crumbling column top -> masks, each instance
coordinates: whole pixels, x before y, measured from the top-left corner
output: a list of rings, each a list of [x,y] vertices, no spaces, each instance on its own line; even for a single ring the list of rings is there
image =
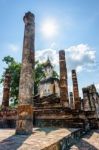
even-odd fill
[[[65,61],[65,50],[60,50],[59,53],[59,59],[60,57],[59,61]]]
[[[29,11],[30,12],[25,13],[25,17],[24,15],[23,20],[26,25],[28,24],[32,24],[34,22],[35,16],[34,14]]]
[[[72,73],[75,73],[76,75],[76,70],[74,69],[73,68]]]
[[[70,96],[73,96],[73,92],[70,92]]]
[[[59,50],[59,53],[65,53],[65,50]]]

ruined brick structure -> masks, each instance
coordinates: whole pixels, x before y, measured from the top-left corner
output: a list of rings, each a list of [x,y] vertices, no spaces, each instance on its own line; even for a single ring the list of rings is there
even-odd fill
[[[92,85],[86,87],[82,89],[83,93],[83,98],[84,98],[83,102],[84,104],[84,111],[97,111],[97,115],[99,116],[99,96],[97,91],[95,85],[92,84]]]
[[[84,101],[85,100],[81,99],[81,110],[85,111],[84,110]]]
[[[16,134],[30,134],[32,133],[33,121],[33,108],[32,110],[33,104],[32,98],[33,96],[33,78],[34,72],[33,74],[34,64],[34,47],[35,29],[34,16],[31,12],[27,12],[29,13],[26,13],[23,19],[25,24],[24,37],[23,48],[22,65],[20,78],[19,91],[19,100],[18,113],[18,117],[16,129]]]
[[[89,92],[87,88],[83,88],[82,90],[83,92],[83,96],[84,100],[83,98],[84,111],[91,111],[91,106],[89,96]]]
[[[16,126],[17,110],[13,108],[13,109],[7,107],[1,110],[0,111],[0,128],[15,128]]]
[[[64,50],[60,50],[59,53],[59,57],[60,71],[60,101],[63,107],[69,107],[68,90],[68,83],[67,74],[67,70],[65,56],[65,51]]]
[[[79,96],[78,83],[77,79],[76,70],[72,70],[72,76],[73,88],[74,102],[75,109],[81,109],[80,100]]]
[[[2,107],[4,108],[9,106],[9,102],[10,88],[11,76],[9,72],[7,70],[5,73],[4,85],[3,88],[4,86],[3,90],[3,94]]]
[[[45,77],[42,79],[41,80],[39,84],[39,89],[38,87],[39,91],[40,92],[38,92],[40,96],[40,98],[46,97],[53,94],[57,96],[58,97],[60,97],[60,93],[59,80],[58,78],[53,77],[53,67],[49,59],[48,57],[48,59],[43,65],[45,66],[43,66]]]
[[[96,90],[94,85],[90,86],[86,88],[83,88],[83,102],[79,96],[79,92],[76,71],[72,70],[73,92],[70,93],[70,102],[69,104],[68,91],[68,87],[67,70],[65,56],[65,51],[63,50],[59,51],[59,55],[60,75],[60,80],[57,78],[53,78],[52,75],[52,68],[51,64],[48,59],[46,66],[45,64],[45,71],[46,77],[40,81],[40,87],[38,87],[44,89],[40,91],[37,95],[33,97],[33,90],[34,82],[33,84],[34,74],[34,49],[35,29],[34,16],[31,12],[27,12],[23,18],[25,25],[23,48],[22,65],[20,77],[19,96],[19,104],[17,109],[13,110],[8,109],[4,110],[0,110],[0,125],[5,125],[5,120],[8,125],[7,127],[9,127],[9,123],[12,127],[12,122],[16,123],[16,134],[31,134],[33,125],[37,126],[38,127],[49,127],[49,126],[76,128],[81,128],[85,129],[90,127],[95,128],[98,126],[98,120],[97,116],[99,115],[99,95]],[[2,99],[7,101],[2,103],[6,106],[8,106],[9,93],[8,89],[10,88],[9,83],[10,83],[10,79],[9,75],[6,75],[5,79],[5,84],[7,80],[8,82],[4,86],[4,91],[6,99],[4,98]],[[7,90],[7,95],[6,92],[6,88]],[[82,108],[81,106],[82,103]]]
[[[74,103],[73,98],[73,94],[74,93],[70,92],[70,103],[69,101],[70,105],[70,108],[73,109],[74,109]]]

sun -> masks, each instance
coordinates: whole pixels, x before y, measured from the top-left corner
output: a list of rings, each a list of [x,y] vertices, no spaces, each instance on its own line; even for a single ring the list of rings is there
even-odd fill
[[[57,23],[56,25],[55,21],[49,20],[45,21],[44,21],[42,25],[42,29],[41,27],[42,32],[45,37],[52,37],[56,35],[57,33]]]

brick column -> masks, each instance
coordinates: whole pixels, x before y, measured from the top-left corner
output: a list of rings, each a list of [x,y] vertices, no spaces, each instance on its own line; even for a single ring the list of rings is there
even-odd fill
[[[74,102],[75,109],[81,109],[80,100],[79,96],[78,83],[77,79],[76,70],[72,70],[72,76],[73,88]]]
[[[91,111],[91,106],[90,101],[89,92],[87,88],[83,88],[82,91],[83,93],[83,97],[84,101],[83,99],[84,107],[84,111]]]
[[[24,37],[23,48],[22,65],[20,77],[19,92],[19,99],[18,114],[18,118],[16,128],[16,134],[30,134],[32,133],[33,121],[33,101],[32,103],[33,97],[33,81],[34,71],[33,73],[34,65],[34,49],[35,31],[35,24],[34,19],[35,19],[34,15],[30,12],[29,12],[27,13],[26,13],[23,19],[25,24]]]
[[[81,99],[81,110],[85,111],[84,110],[84,101],[85,100]]]
[[[73,98],[73,94],[74,93],[70,92],[70,108],[73,109],[74,109],[74,105]]]
[[[96,94],[95,96],[96,90],[94,85],[91,85],[82,89],[83,93],[84,105],[84,110],[87,111],[95,111],[96,109],[95,102]]]
[[[62,106],[65,107],[69,107],[68,92],[68,88],[67,75],[67,71],[65,57],[65,51],[64,50],[60,50],[59,52],[59,56],[60,70],[60,101]]]
[[[96,97],[95,95],[96,91],[96,89],[94,85],[90,85],[92,86],[89,86],[88,91],[89,89],[89,95],[91,106],[92,111],[96,111],[95,101]]]
[[[6,71],[5,74],[4,85],[3,90],[3,94],[2,107],[4,108],[9,106],[9,102],[10,88],[11,76],[9,72]]]

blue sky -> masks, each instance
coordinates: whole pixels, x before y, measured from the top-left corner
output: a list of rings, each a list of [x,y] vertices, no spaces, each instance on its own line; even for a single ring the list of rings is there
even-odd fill
[[[35,14],[36,30],[36,37],[35,44],[36,54],[36,58],[42,61],[46,60],[47,55],[50,55],[50,57],[53,61],[55,67],[58,68],[58,50],[65,49],[68,69],[69,83],[70,88],[71,86],[71,80],[70,69],[77,69],[80,91],[82,87],[94,83],[96,84],[97,88],[99,88],[99,69],[98,65],[99,53],[99,0],[23,0],[20,1],[16,0],[0,0],[0,75],[2,74],[4,65],[2,62],[2,57],[9,55],[13,56],[17,61],[21,61],[23,38],[24,27],[23,18],[25,12],[30,11]],[[46,20],[54,20],[56,24],[57,28],[57,34],[50,38],[46,38],[40,29]],[[46,55],[46,57],[42,56]]]

